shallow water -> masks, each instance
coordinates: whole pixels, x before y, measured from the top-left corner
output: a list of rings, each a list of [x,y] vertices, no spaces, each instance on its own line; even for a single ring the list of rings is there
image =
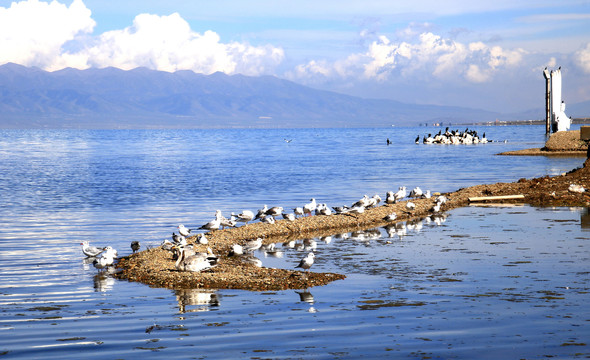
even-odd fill
[[[158,244],[182,223],[192,227],[209,221],[217,207],[226,213],[276,204],[287,208],[305,203],[312,196],[333,206],[353,202],[365,194],[384,193],[401,185],[448,192],[461,187],[564,172],[581,165],[584,159],[560,159],[492,156],[500,151],[539,146],[544,140],[540,126],[533,140],[519,141],[538,127],[483,128],[488,137],[509,140],[480,146],[450,147],[415,145],[412,139],[427,128],[381,129],[155,131],[3,131],[0,143],[0,296],[0,353],[6,358],[132,358],[136,357],[201,358],[354,358],[365,357],[496,358],[583,357],[589,355],[588,304],[590,241],[587,209],[512,207],[455,209],[442,218],[399,224],[392,228],[278,245],[282,258],[256,253],[265,266],[292,268],[315,245],[316,261],[312,270],[345,273],[348,279],[302,291],[254,292],[231,290],[203,291],[171,291],[96,275],[96,270],[82,259],[79,242],[114,246],[122,256],[128,254],[130,240],[140,240],[144,246]],[[393,140],[393,146],[385,146],[386,136]]]

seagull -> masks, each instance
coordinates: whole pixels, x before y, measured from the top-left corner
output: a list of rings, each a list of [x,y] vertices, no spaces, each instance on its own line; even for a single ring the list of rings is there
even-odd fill
[[[212,252],[211,248],[207,248],[207,253],[197,253],[194,255],[186,256],[184,247],[183,249],[182,247],[180,255],[178,259],[175,264],[175,267],[180,271],[200,272],[206,270],[210,269],[217,265],[218,259]]]
[[[283,213],[282,215],[284,219],[288,220],[289,221],[295,221],[296,219],[296,217],[294,213]]]
[[[365,207],[361,206],[354,206],[356,207],[352,207],[344,211],[343,213],[348,214],[356,214],[356,215],[364,213],[365,209]]]
[[[177,259],[181,256],[181,252],[184,251],[185,253],[185,257],[192,256],[190,255],[194,255],[197,253],[194,248],[192,244],[188,245],[180,245],[174,246],[172,250],[174,254],[172,258]]]
[[[175,244],[169,241],[168,239],[164,239],[160,246],[161,246],[163,250],[168,250],[168,251],[172,250],[172,249]]]
[[[388,191],[386,194],[386,198],[385,202],[388,204],[393,204],[397,201],[395,199],[395,195],[392,191]]]
[[[396,213],[394,212],[384,217],[383,220],[390,222],[388,221],[394,221],[397,217]]]
[[[265,216],[268,209],[267,205],[265,204],[263,208],[258,210],[258,211],[254,219],[261,219]]]
[[[426,190],[426,192],[422,194],[422,196],[420,197],[428,199],[431,198],[431,194],[430,190]]]
[[[262,222],[260,223],[275,224],[276,221],[275,218],[270,215],[268,215],[259,220]]]
[[[95,257],[102,253],[104,250],[104,248],[99,248],[92,246],[90,246],[88,241],[81,241],[83,242],[79,244],[82,245],[82,252],[88,257]]]
[[[407,202],[406,204],[406,208],[411,211],[415,209],[416,205],[412,202]]]
[[[349,208],[346,206],[334,206],[332,208],[336,214],[340,214],[346,212],[346,210]]]
[[[273,220],[276,216],[280,216],[281,215],[283,211],[283,207],[272,207],[266,211],[265,215],[273,217]]]
[[[369,198],[367,207],[376,207],[381,201],[382,200],[378,194],[375,194],[373,197]]]
[[[105,268],[106,268],[114,263],[114,257],[110,256],[103,256],[101,253],[101,256],[100,256],[93,261],[93,264],[99,271]]]
[[[244,253],[243,248],[241,245],[237,244],[233,244],[232,248],[229,253],[228,256],[242,255]]]
[[[311,202],[303,206],[303,208],[304,214],[312,215],[310,214],[315,210],[317,205],[316,202],[315,198],[310,199]]]
[[[235,227],[237,222],[237,221],[232,219],[228,219],[223,216],[221,216],[220,219],[220,224],[222,227],[222,229],[225,229],[225,227]]]
[[[114,259],[117,255],[117,251],[110,246],[106,246],[108,247],[105,247],[103,253],[101,253],[99,257],[93,261],[93,265],[99,270],[101,270],[113,264],[114,263]]]
[[[410,193],[409,197],[417,198],[422,196],[423,195],[423,191],[419,188],[421,187],[415,187]]]
[[[185,237],[187,237],[189,236],[192,229],[188,229],[182,224],[181,223],[178,227],[179,234]]]
[[[255,240],[247,240],[243,246],[243,251],[246,252],[252,252],[258,249],[262,246],[262,238],[258,238]]]
[[[436,199],[436,202],[441,204],[442,205],[446,203],[448,199],[443,195],[439,195]]]
[[[205,236],[205,235],[201,233],[196,236],[196,241],[200,244],[204,245],[208,244],[208,240]]]
[[[250,221],[254,219],[254,215],[252,211],[248,210],[244,210],[243,212],[237,215],[236,220],[236,221],[240,222],[244,222],[246,224]]]
[[[176,234],[173,231],[172,235],[172,239],[174,243],[179,244],[186,244],[186,239],[184,236]]]
[[[302,268],[307,271],[313,265],[315,256],[313,252],[309,252],[306,257],[304,257],[296,267],[297,268]]]
[[[221,219],[222,217],[221,212],[222,211],[218,210],[216,212],[216,218],[200,227],[199,229],[212,230],[218,230],[221,225]]]
[[[138,241],[132,241],[130,246],[133,252],[134,253],[140,249],[140,242]]]
[[[296,217],[304,215],[304,209],[301,207],[297,207],[293,209],[294,213],[294,214]]]
[[[331,211],[324,202],[323,204],[319,204],[316,208],[315,213],[315,215],[331,215],[332,212]]]
[[[406,197],[407,195],[406,187],[404,186],[400,186],[398,191],[394,194],[395,202],[396,202]]]
[[[351,206],[352,208],[357,207],[362,207],[366,208],[369,206],[370,202],[370,201],[367,195],[365,194],[361,199],[356,202]]]

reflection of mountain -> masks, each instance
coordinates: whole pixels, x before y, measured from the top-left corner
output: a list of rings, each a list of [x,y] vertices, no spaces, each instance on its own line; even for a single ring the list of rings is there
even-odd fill
[[[175,293],[178,303],[179,309],[181,313],[191,312],[208,311],[210,306],[220,306],[219,298],[216,292],[212,290],[198,289],[176,289]],[[187,306],[198,306],[198,308],[192,309],[187,309]]]
[[[127,71],[114,68],[79,70],[69,68],[53,72],[11,64],[0,65],[0,127],[112,128],[181,127],[338,127],[362,127],[398,125],[413,125],[426,122],[459,122],[490,121],[500,117],[497,113],[460,107],[406,104],[391,100],[366,99],[313,89],[271,76],[253,77],[216,73],[208,76],[188,71],[170,73],[139,68]]]

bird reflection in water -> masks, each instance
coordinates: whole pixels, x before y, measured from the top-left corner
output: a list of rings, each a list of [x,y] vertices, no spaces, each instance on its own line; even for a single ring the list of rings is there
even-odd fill
[[[180,313],[194,312],[209,311],[211,306],[219,306],[220,304],[219,297],[215,290],[199,289],[177,289],[175,291]],[[188,306],[198,306],[193,309],[187,309]]]
[[[308,289],[305,289],[301,291],[295,291],[299,296],[300,302],[304,302],[310,305],[309,310],[308,308],[307,312],[314,313],[318,311],[312,306],[315,302],[314,296],[310,293]]]
[[[104,292],[108,291],[112,289],[115,282],[115,279],[111,276],[112,270],[108,270],[103,272],[100,272],[95,275],[93,280],[95,292]]]

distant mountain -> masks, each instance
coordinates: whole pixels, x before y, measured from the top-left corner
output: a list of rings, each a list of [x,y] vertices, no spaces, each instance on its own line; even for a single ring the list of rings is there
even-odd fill
[[[209,75],[197,74],[191,71],[163,72],[142,68],[126,71],[114,68],[79,70],[71,68],[50,72],[9,63],[0,67],[0,127],[5,128],[174,128],[278,127],[374,127],[396,125],[416,125],[420,123],[458,123],[491,121],[501,116],[497,113],[460,107],[408,104],[390,100],[365,99],[311,88],[271,76],[254,77],[216,73]]]

